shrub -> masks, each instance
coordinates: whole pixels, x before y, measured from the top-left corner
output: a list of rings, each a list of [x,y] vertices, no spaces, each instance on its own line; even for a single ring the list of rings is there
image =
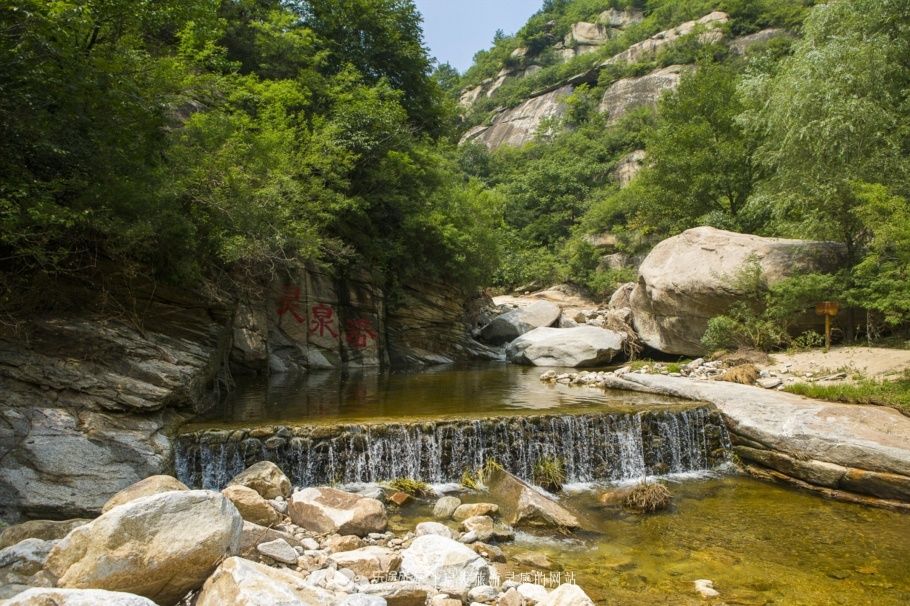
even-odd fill
[[[721,377],[722,381],[738,383],[748,385],[755,383],[759,376],[759,372],[755,366],[751,364],[744,364],[728,369]]]

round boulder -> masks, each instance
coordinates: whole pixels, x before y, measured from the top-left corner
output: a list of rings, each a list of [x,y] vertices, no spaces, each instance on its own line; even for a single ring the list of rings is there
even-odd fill
[[[808,272],[824,272],[836,269],[843,257],[843,247],[834,243],[759,237],[705,227],[699,227],[663,241],[650,252],[640,267],[638,282],[631,296],[635,330],[646,345],[666,354],[696,356],[706,353],[701,341],[711,318],[726,313],[743,295],[736,290],[735,278],[753,258],[760,265],[764,279],[771,285],[785,278]]]
[[[608,364],[616,356],[622,352],[627,335],[614,331],[588,325],[569,328],[538,328],[523,335],[510,344],[507,350],[507,357],[510,362],[546,367],[588,367]]]
[[[297,525],[317,533],[335,533],[343,535],[355,535],[362,537],[375,532],[381,533],[385,531],[387,524],[386,509],[380,501],[328,487],[312,487],[295,492],[289,502],[289,517]]]
[[[46,563],[46,570],[58,578],[57,586],[69,588],[88,588],[127,592],[147,597],[164,606],[177,603],[189,590],[200,587],[225,556],[235,553],[239,545],[243,521],[238,511],[228,499],[216,492],[197,490],[167,492],[138,499],[112,509],[89,524],[76,528],[52,549]]]

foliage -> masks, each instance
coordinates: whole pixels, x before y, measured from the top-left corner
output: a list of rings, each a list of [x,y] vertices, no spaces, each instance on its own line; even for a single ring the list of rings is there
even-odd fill
[[[534,483],[551,492],[559,492],[566,480],[565,466],[563,460],[553,457],[541,457],[534,465],[532,474]]]
[[[895,380],[879,380],[865,379],[855,383],[842,383],[827,385],[800,383],[785,386],[785,391],[812,398],[846,403],[889,406],[895,408],[910,416],[910,372],[906,371],[902,377]]]
[[[221,271],[273,272],[290,263],[312,260],[342,268],[353,263],[370,266],[393,283],[415,276],[443,278],[470,286],[487,282],[499,255],[494,232],[499,204],[494,193],[462,175],[443,139],[454,102],[444,98],[442,72],[432,79],[417,13],[411,0],[364,0],[285,2],[278,0],[111,0],[74,3],[57,0],[13,0],[0,8],[0,164],[0,276],[6,286],[14,277],[27,285],[35,274],[76,273],[105,261],[149,266],[157,277],[184,284]]]
[[[789,345],[791,341],[790,330],[818,301],[837,298],[836,293],[837,276],[830,274],[806,274],[781,280],[770,286],[766,282],[758,259],[752,258],[730,279],[730,289],[739,294],[739,299],[726,313],[710,319],[702,342],[709,351],[741,349],[754,349],[766,351]]]

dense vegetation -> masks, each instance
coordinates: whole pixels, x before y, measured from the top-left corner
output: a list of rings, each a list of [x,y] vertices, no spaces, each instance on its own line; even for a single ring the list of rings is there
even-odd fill
[[[563,122],[520,150],[501,148],[492,153],[474,145],[462,150],[462,167],[505,198],[503,240],[510,243],[496,278],[503,288],[568,279],[605,296],[632,272],[606,260],[605,251],[636,258],[660,240],[700,224],[764,235],[834,240],[845,245],[849,263],[838,276],[807,276],[770,290],[759,281],[751,304],[717,321],[711,343],[733,345],[759,330],[755,340],[762,348],[787,342],[787,316],[821,297],[837,299],[859,311],[851,329],[871,338],[910,322],[910,166],[908,159],[910,103],[910,6],[896,0],[836,1],[815,6],[794,0],[754,2],[682,2],[655,0],[643,3],[605,2],[550,2],[516,36],[497,39],[492,50],[481,52],[462,82],[472,86],[509,62],[512,49],[531,46],[542,28],[552,30],[551,43],[579,18],[591,20],[609,6],[642,8],[646,17],[596,52],[575,59],[593,62],[656,30],[719,9],[729,11],[728,38],[769,26],[782,27],[795,34],[757,45],[742,57],[721,44],[701,44],[686,38],[638,64],[602,69],[597,83],[576,88]],[[665,95],[656,111],[640,108],[613,125],[595,110],[605,88],[619,77],[641,74],[674,62],[695,64],[675,92]],[[513,89],[507,84],[466,112],[466,126],[485,119],[491,106],[508,106],[531,78],[518,78]],[[620,189],[612,173],[624,156],[635,149],[647,150],[647,164],[628,187]],[[563,73],[559,64],[534,73],[534,87]],[[596,246],[598,239],[613,246]]]
[[[185,283],[224,271],[266,275],[296,261],[363,265],[396,281],[413,275],[450,277],[472,285],[484,280],[495,260],[488,193],[460,177],[445,135],[453,121],[423,44],[419,15],[410,0],[16,0],[0,5],[0,278],[6,307],[16,304],[11,295],[43,276],[77,275],[106,261],[139,273],[149,267],[159,279]]]
[[[827,239],[844,243],[850,262],[838,276],[810,276],[770,290],[757,281],[753,303],[717,321],[716,342],[742,340],[764,325],[761,343],[778,342],[787,312],[822,294],[865,312],[858,323],[870,338],[910,323],[910,5],[900,0],[838,0],[813,6],[812,0],[549,0],[515,36],[500,35],[463,76],[447,65],[434,66],[423,44],[419,15],[409,0],[13,0],[0,7],[0,287],[0,307],[15,307],[15,293],[102,265],[182,284],[217,275],[268,276],[297,261],[370,268],[394,283],[417,276],[505,288],[570,280],[603,297],[633,274],[634,260],[661,239],[702,224],[758,234]],[[547,134],[519,149],[454,144],[465,129],[490,118],[492,109],[518,104],[535,90],[555,84],[656,33],[716,9],[732,16],[722,29],[728,39],[776,26],[792,33],[755,46],[744,56],[691,35],[635,63],[605,67],[570,96],[565,117],[543,129]],[[638,108],[612,124],[597,109],[605,89],[616,80],[675,63],[695,66],[655,110]],[[575,22],[593,19],[607,8],[640,10],[643,16],[597,50],[563,62],[553,53]],[[541,69],[524,78],[513,78],[468,110],[455,108],[459,93],[507,69],[523,69],[532,63]],[[628,153],[644,149],[647,166],[625,188],[618,187],[614,171]]]

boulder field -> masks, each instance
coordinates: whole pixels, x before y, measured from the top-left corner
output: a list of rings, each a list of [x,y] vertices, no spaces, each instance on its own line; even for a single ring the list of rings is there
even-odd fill
[[[4,529],[2,540],[14,543],[0,550],[0,603],[4,606],[84,606],[100,604],[119,606],[167,606],[190,603],[200,606],[455,606],[465,604],[499,604],[568,606],[593,604],[581,588],[573,585],[546,586],[502,580],[497,565],[507,561],[497,543],[514,539],[513,528],[498,518],[499,503],[462,503],[458,497],[441,497],[434,508],[439,521],[419,523],[414,530],[398,535],[388,531],[386,505],[380,500],[324,486],[293,490],[288,479],[274,463],[258,463],[237,476],[222,492],[189,489],[173,479],[154,475],[114,495],[98,518],[57,523],[33,521]],[[566,533],[575,518],[553,499],[543,496],[509,474],[500,471],[495,483],[518,489],[490,495],[507,510],[522,513],[512,519],[519,524],[541,524]],[[546,558],[525,554],[514,563],[523,565]],[[264,517],[273,518],[270,528],[255,522]],[[270,507],[274,515],[264,516],[261,506]]]

